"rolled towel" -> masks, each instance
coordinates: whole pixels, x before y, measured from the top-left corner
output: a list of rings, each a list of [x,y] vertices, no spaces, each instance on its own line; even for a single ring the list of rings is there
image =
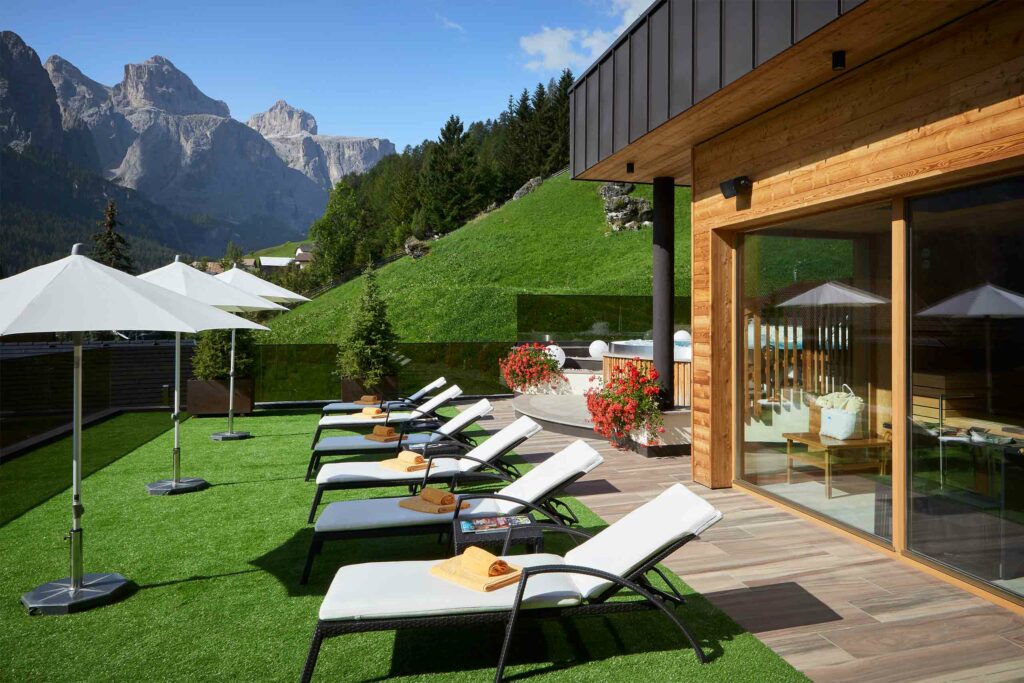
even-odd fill
[[[397,460],[405,464],[416,465],[424,463],[424,458],[421,454],[407,450],[403,450],[397,455]]]
[[[374,395],[363,395],[360,400],[367,403],[371,403],[379,402],[379,397]]]
[[[492,554],[487,551],[475,546],[470,546],[463,553],[461,557],[461,566],[468,573],[486,577],[493,577],[505,575],[511,571],[507,562]]]
[[[373,426],[373,435],[380,437],[389,437],[394,436],[396,432],[394,427],[386,426],[383,425]]]
[[[420,493],[420,498],[432,504],[440,506],[449,506],[455,504],[455,496],[450,492],[425,486]]]
[[[361,410],[361,415],[368,417],[376,417],[382,415],[384,411],[378,407],[366,407]]]

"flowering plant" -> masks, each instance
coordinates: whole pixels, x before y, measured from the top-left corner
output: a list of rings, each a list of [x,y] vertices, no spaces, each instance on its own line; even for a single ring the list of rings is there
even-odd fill
[[[532,389],[547,388],[567,381],[556,360],[548,354],[544,346],[538,343],[520,345],[515,348],[503,359],[499,361],[500,370],[507,385],[514,390],[525,392]]]
[[[591,388],[586,391],[586,403],[596,433],[615,442],[626,439],[633,433],[640,430],[646,432],[649,444],[657,443],[656,435],[664,432],[663,417],[656,398],[660,390],[657,371],[652,367],[644,373],[636,362],[639,358],[625,363],[621,368],[614,370],[608,381],[601,386]]]

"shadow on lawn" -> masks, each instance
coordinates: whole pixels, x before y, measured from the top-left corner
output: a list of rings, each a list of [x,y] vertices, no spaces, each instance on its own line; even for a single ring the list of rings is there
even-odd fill
[[[0,465],[0,528],[53,497],[66,491],[70,486],[71,436],[40,447]],[[110,465],[168,431],[172,427],[169,414],[164,412],[141,412],[120,414],[86,428],[82,434],[83,478]]]

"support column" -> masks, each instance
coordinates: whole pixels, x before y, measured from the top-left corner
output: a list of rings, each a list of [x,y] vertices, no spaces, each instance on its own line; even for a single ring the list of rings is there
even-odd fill
[[[674,342],[673,338],[674,304],[674,269],[675,247],[674,204],[675,190],[673,177],[655,177],[653,187],[653,295],[652,299],[653,341],[653,361],[660,378],[661,392],[659,398],[663,408],[672,408],[674,401]]]

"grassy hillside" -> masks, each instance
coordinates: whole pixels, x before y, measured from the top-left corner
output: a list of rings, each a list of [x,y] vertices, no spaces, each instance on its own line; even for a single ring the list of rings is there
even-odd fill
[[[255,251],[247,254],[248,259],[260,256],[281,257],[294,257],[297,247],[306,240],[301,241],[292,241]]]
[[[392,320],[402,341],[455,341],[514,340],[516,330],[515,298],[518,293],[647,295],[651,290],[651,230],[607,235],[597,183],[573,182],[564,174],[545,182],[536,192],[473,221],[461,229],[433,243],[431,253],[418,261],[406,257],[381,269],[379,280],[389,303]],[[336,342],[346,324],[352,307],[361,289],[361,280],[357,278],[270,322],[271,332],[261,336],[266,343]],[[684,296],[690,292],[689,189],[677,190],[677,295]],[[650,189],[640,186],[635,194],[650,197]]]

